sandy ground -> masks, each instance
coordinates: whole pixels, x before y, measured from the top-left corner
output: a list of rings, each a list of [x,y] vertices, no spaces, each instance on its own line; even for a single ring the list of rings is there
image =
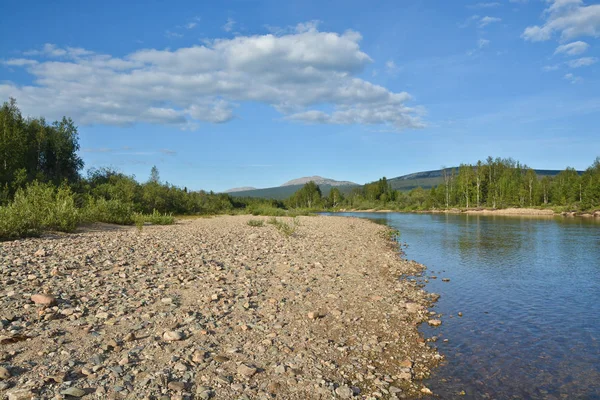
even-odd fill
[[[401,259],[386,234],[387,228],[364,220],[338,217],[301,217],[291,237],[283,234],[274,225],[248,226],[248,220],[269,221],[265,217],[226,216],[182,221],[173,226],[111,229],[102,226],[75,234],[0,243],[0,398],[16,399],[45,398],[251,399],[410,398],[428,392],[421,382],[441,358],[417,332],[417,324],[432,319],[426,308],[436,296],[425,292],[410,280],[397,277],[421,272],[422,265]],[[291,218],[278,218],[292,225]]]

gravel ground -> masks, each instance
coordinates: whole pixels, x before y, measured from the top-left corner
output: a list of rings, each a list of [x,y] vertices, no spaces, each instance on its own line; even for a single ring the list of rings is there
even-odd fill
[[[398,279],[400,275],[420,273],[422,265],[401,259],[385,234],[387,228],[365,220],[337,217],[300,217],[296,231],[289,238],[272,225],[248,226],[248,220],[269,220],[265,217],[225,216],[182,221],[172,226],[147,226],[142,229],[99,226],[78,233],[0,243],[0,397],[12,400],[37,398],[190,399],[247,399],[414,398],[428,392],[421,382],[441,358],[418,333],[416,325],[431,318],[426,307],[436,298],[408,279]]]

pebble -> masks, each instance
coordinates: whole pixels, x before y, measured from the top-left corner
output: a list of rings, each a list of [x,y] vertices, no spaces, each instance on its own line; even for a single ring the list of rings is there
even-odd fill
[[[6,380],[10,378],[11,376],[10,372],[7,368],[3,367],[0,367],[0,380]]]
[[[442,324],[442,321],[438,319],[431,319],[427,321],[429,325],[434,326],[438,326]]]
[[[79,388],[74,387],[70,387],[72,388],[69,388],[60,392],[61,394],[74,397],[82,397],[86,395],[86,391],[83,390]]]
[[[7,393],[7,399],[10,400],[32,400],[34,397],[34,393],[27,389],[16,389]]]
[[[351,388],[345,385],[343,385],[335,389],[335,393],[342,399],[348,399],[352,397],[353,397],[353,392]]]
[[[168,341],[179,341],[183,339],[184,337],[182,333],[178,331],[168,331],[163,333],[163,340]]]
[[[255,374],[256,374],[257,370],[256,368],[248,366],[244,364],[240,364],[237,369],[237,373],[242,376],[250,378],[251,377]]]
[[[56,299],[54,296],[46,294],[35,294],[31,296],[31,300],[36,304],[40,305],[44,305],[48,306],[53,305],[56,303]]]
[[[172,381],[168,383],[168,389],[181,392],[185,390],[185,388],[186,384],[183,382],[176,381]]]

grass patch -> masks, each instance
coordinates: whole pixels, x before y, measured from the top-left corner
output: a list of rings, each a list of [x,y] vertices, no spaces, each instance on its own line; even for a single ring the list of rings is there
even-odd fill
[[[264,226],[264,221],[262,220],[249,220],[247,223],[247,225],[254,227],[260,227]]]
[[[299,220],[296,216],[292,219],[291,223],[287,223],[274,217],[272,217],[266,222],[272,225],[283,235],[287,237],[290,237],[294,235],[298,227],[300,225]]]

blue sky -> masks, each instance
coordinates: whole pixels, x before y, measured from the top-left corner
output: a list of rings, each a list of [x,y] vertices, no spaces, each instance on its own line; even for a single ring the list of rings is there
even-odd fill
[[[270,187],[301,176],[316,175],[359,183],[483,159],[489,156],[512,157],[535,168],[560,169],[570,166],[584,170],[600,153],[600,62],[600,3],[580,0],[417,1],[170,1],[59,1],[53,2],[0,0],[0,100],[15,97],[24,114],[53,120],[67,114],[79,125],[81,153],[87,167],[111,166],[145,181],[153,164],[159,168],[162,180],[188,188],[220,191],[239,186]]]

